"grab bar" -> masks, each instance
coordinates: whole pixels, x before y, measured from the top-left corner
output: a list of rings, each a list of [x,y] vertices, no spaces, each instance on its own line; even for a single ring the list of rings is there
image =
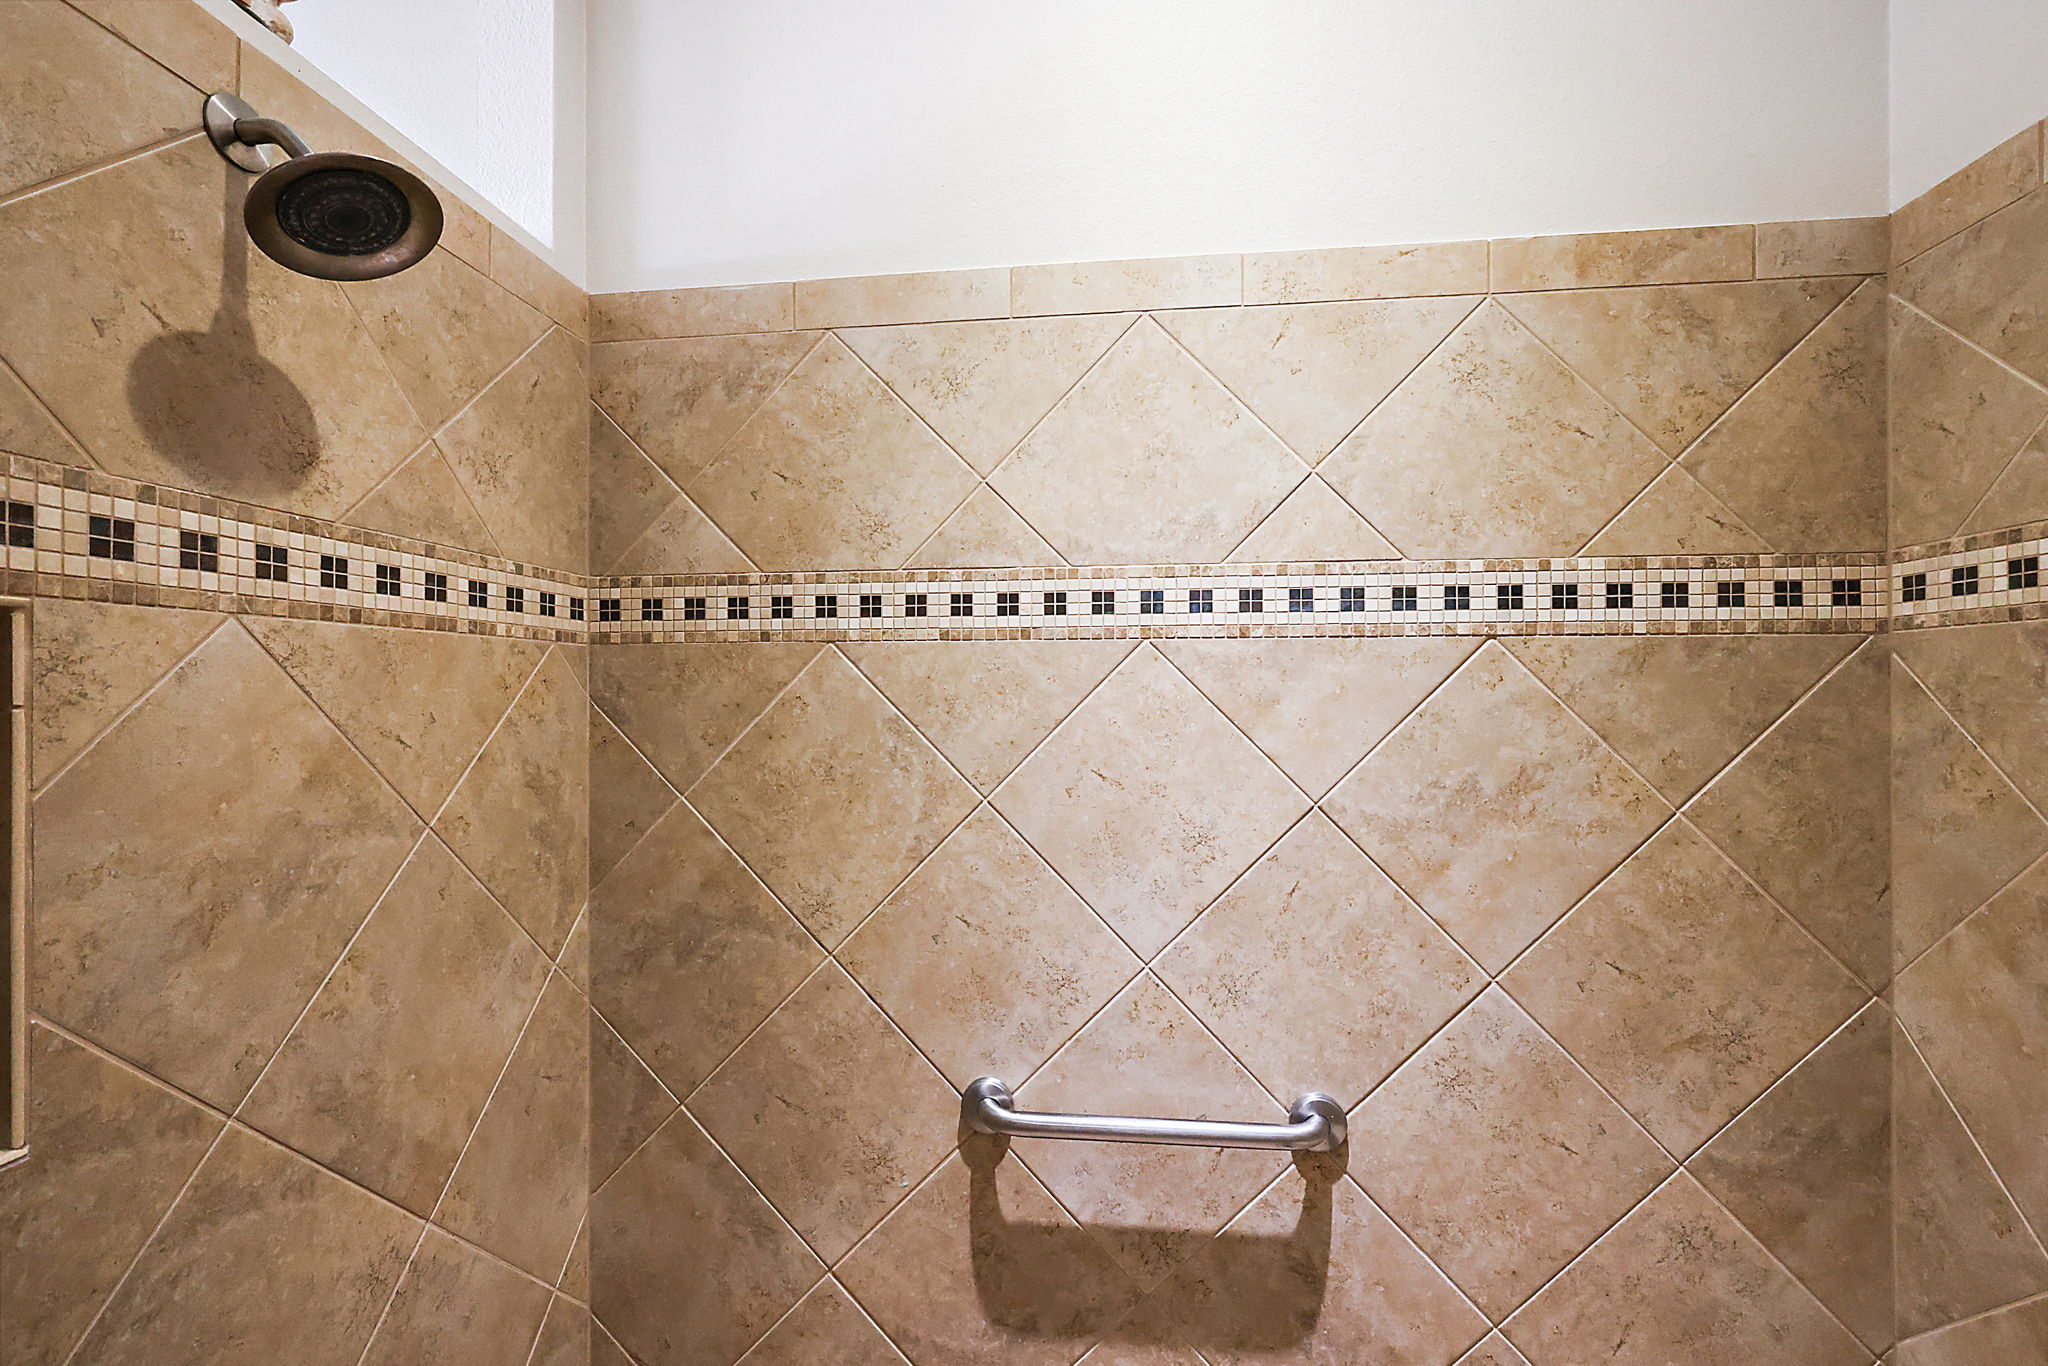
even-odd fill
[[[1341,1105],[1331,1096],[1317,1093],[1304,1094],[1295,1103],[1285,1124],[1189,1120],[1019,1111],[1009,1088],[999,1078],[983,1077],[969,1084],[962,1093],[962,1120],[973,1132],[1005,1136],[1320,1152],[1334,1150],[1346,1142],[1346,1115]]]

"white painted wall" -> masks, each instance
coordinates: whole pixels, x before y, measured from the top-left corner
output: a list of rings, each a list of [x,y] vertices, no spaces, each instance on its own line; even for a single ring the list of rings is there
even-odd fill
[[[867,0],[591,0],[591,283],[602,291],[1005,264],[1884,213],[1886,205],[1886,0]]]
[[[1904,204],[2048,112],[2048,0],[1892,0],[1890,43],[1890,186],[1892,207]]]

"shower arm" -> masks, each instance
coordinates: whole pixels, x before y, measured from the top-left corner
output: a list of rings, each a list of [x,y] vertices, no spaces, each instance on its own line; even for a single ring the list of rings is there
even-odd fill
[[[291,160],[304,157],[314,152],[309,143],[289,125],[280,120],[263,115],[241,98],[227,92],[214,92],[207,97],[202,110],[203,128],[216,150],[233,165],[253,175],[260,175],[272,165],[260,149],[271,146],[279,147]]]
[[[1006,1136],[1316,1152],[1334,1151],[1346,1141],[1346,1117],[1342,1106],[1331,1096],[1311,1092],[1297,1099],[1285,1124],[1027,1112],[1016,1109],[1009,1087],[997,1078],[985,1077],[972,1082],[962,1093],[962,1120],[969,1129],[977,1133]]]
[[[237,118],[233,124],[234,138],[242,144],[253,147],[267,145],[278,146],[293,158],[309,155],[313,149],[294,129],[280,120],[264,116]]]

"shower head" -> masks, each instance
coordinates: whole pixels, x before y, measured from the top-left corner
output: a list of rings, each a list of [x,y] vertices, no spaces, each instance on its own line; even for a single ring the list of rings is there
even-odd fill
[[[436,194],[417,176],[394,163],[350,152],[315,152],[286,124],[260,116],[247,103],[227,93],[215,93],[205,102],[205,129],[222,155],[239,168],[257,175],[244,202],[244,221],[251,238],[264,253],[285,267],[312,277],[342,281],[370,280],[394,274],[421,261],[440,239],[444,218]],[[276,165],[268,165],[264,146],[279,146],[288,156]]]

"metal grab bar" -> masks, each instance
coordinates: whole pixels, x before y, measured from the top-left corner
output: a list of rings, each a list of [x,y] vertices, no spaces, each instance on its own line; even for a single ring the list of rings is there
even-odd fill
[[[1335,1150],[1346,1142],[1346,1115],[1341,1105],[1329,1095],[1310,1093],[1297,1099],[1285,1124],[1027,1112],[1016,1109],[1009,1087],[999,1079],[984,1076],[963,1090],[962,1120],[973,1132],[1005,1136],[1319,1152]]]

